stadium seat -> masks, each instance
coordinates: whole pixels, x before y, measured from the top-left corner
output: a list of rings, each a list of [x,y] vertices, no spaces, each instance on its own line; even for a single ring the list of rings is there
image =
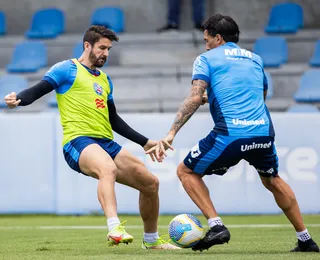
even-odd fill
[[[313,55],[309,61],[310,66],[316,67],[320,66],[320,40],[318,40],[315,45],[315,47]]]
[[[12,92],[14,92],[18,93],[23,90],[27,88],[28,88],[28,82],[24,77],[17,75],[5,75],[1,77],[0,78],[0,97],[1,95],[0,104],[0,108],[4,108],[7,106],[6,105],[3,99],[4,96]]]
[[[60,10],[55,8],[51,8],[49,9],[42,9],[36,12],[33,16],[31,24],[31,28],[24,34],[28,38],[54,38],[58,36],[60,34],[64,32],[65,28],[65,20],[64,13]]]
[[[4,35],[6,32],[6,18],[5,13],[0,11],[0,35]]]
[[[91,19],[91,24],[94,25],[102,25],[107,27],[113,30],[117,33],[124,32],[124,13],[122,9],[117,7],[104,7],[100,8],[97,8],[93,13]]]
[[[25,41],[16,45],[11,61],[9,65],[7,65],[7,72],[15,72],[19,73],[28,72],[37,72],[41,68],[47,66],[47,51],[46,47],[42,42],[36,41]]]
[[[295,104],[290,107],[289,108],[287,112],[294,113],[315,113],[319,112],[318,108],[314,105],[308,104]]]
[[[253,51],[261,57],[263,61],[265,67],[278,67],[288,61],[288,48],[286,39],[282,37],[276,36],[266,36],[258,39],[256,41],[254,45]]]
[[[83,43],[82,41],[77,43],[76,43],[74,47],[73,46],[72,58],[78,58],[82,55],[83,51]]]
[[[264,29],[266,33],[296,33],[298,29],[303,27],[304,24],[303,19],[303,11],[302,7],[298,4],[294,3],[281,3],[273,6],[270,13],[268,26]]]
[[[265,71],[265,74],[267,78],[268,83],[268,87],[267,98],[268,99],[272,98],[274,93],[273,92],[273,83],[271,75],[269,72]]]
[[[320,87],[319,82],[320,74],[320,70],[310,70],[308,71],[307,71],[302,75],[299,88],[296,93],[295,92],[294,98],[296,102],[320,102]]]

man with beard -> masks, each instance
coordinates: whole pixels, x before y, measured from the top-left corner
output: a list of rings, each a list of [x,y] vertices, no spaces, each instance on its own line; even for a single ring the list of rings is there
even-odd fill
[[[17,95],[13,92],[4,97],[8,108],[28,105],[55,89],[63,130],[63,151],[65,159],[72,169],[85,175],[98,179],[98,198],[107,219],[108,232],[107,239],[109,245],[117,245],[121,243],[129,243],[133,241],[133,237],[126,232],[117,215],[116,198],[114,186],[116,182],[129,186],[140,191],[139,206],[144,225],[144,235],[142,249],[181,249],[161,239],[158,234],[157,229],[159,206],[158,190],[159,184],[158,178],[150,173],[143,163],[118,144],[113,141],[113,131],[142,146],[144,150],[148,150],[157,143],[148,139],[134,130],[124,122],[117,113],[113,98],[113,86],[110,77],[97,68],[101,68],[107,60],[113,41],[118,41],[117,35],[112,31],[102,26],[92,26],[86,32],[83,39],[83,53],[79,59],[66,60],[56,64],[49,70],[38,84],[21,92]],[[154,153],[150,156],[154,161]]]
[[[196,144],[177,168],[177,174],[185,190],[207,219],[209,228],[206,234],[192,249],[196,251],[208,249],[214,245],[227,243],[230,239],[230,233],[218,214],[211,199],[209,189],[202,178],[208,175],[216,175],[223,176],[229,168],[235,166],[241,159],[245,160],[257,170],[263,184],[273,195],[277,204],[282,210],[295,229],[298,241],[292,252],[319,252],[319,247],[313,240],[303,221],[298,203],[294,193],[290,187],[278,174],[278,158],[275,143],[275,134],[271,118],[265,102],[268,86],[261,57],[237,45],[240,33],[238,25],[231,17],[220,14],[214,14],[204,24],[204,32],[203,36],[207,52],[198,56],[194,63],[192,77],[192,86],[189,94],[179,108],[175,119],[168,134],[153,148],[146,153],[157,151],[156,159],[161,162],[166,149],[170,148],[177,133],[198,109],[201,104],[209,103],[210,111],[214,124],[213,130]],[[260,201],[262,206],[264,201]]]

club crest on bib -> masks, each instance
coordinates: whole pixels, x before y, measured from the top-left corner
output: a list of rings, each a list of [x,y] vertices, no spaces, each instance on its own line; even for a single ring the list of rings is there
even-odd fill
[[[96,83],[93,83],[94,90],[98,95],[102,95],[103,93],[103,89],[99,84],[95,82]]]

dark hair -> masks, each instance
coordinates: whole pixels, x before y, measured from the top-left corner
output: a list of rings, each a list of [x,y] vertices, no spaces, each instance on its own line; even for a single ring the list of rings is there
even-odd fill
[[[92,46],[102,38],[107,38],[111,41],[115,41],[117,42],[119,41],[119,37],[117,36],[115,32],[103,26],[97,25],[92,25],[85,33],[83,39],[83,43],[87,41],[88,42],[92,45]]]
[[[219,34],[221,35],[225,42],[232,42],[237,43],[239,40],[239,35],[240,33],[239,28],[236,22],[229,16],[225,16],[221,14],[216,14],[212,16],[203,24],[203,29],[208,31],[208,34],[212,36]]]

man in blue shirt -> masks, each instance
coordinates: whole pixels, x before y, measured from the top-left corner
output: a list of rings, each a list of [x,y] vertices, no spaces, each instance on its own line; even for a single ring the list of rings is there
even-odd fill
[[[193,70],[191,92],[180,107],[173,124],[167,136],[146,153],[156,151],[158,161],[162,161],[166,149],[170,148],[175,136],[180,129],[189,119],[202,103],[208,102],[215,126],[208,136],[198,142],[191,150],[182,163],[178,166],[177,174],[185,190],[207,219],[210,228],[204,238],[192,249],[201,251],[214,245],[229,242],[230,234],[215,209],[209,195],[209,191],[201,177],[212,174],[223,175],[233,166],[243,159],[247,161],[256,168],[265,187],[272,192],[278,205],[283,211],[296,230],[299,244],[291,251],[310,252],[308,251],[320,252],[317,244],[313,241],[304,224],[295,195],[289,186],[278,174],[278,159],[274,142],[275,134],[269,112],[264,102],[267,94],[268,83],[265,75],[261,58],[257,55],[247,50],[240,48],[237,44],[240,32],[237,24],[231,17],[217,14],[209,18],[204,25],[204,36],[207,52],[198,56],[194,63]]]

